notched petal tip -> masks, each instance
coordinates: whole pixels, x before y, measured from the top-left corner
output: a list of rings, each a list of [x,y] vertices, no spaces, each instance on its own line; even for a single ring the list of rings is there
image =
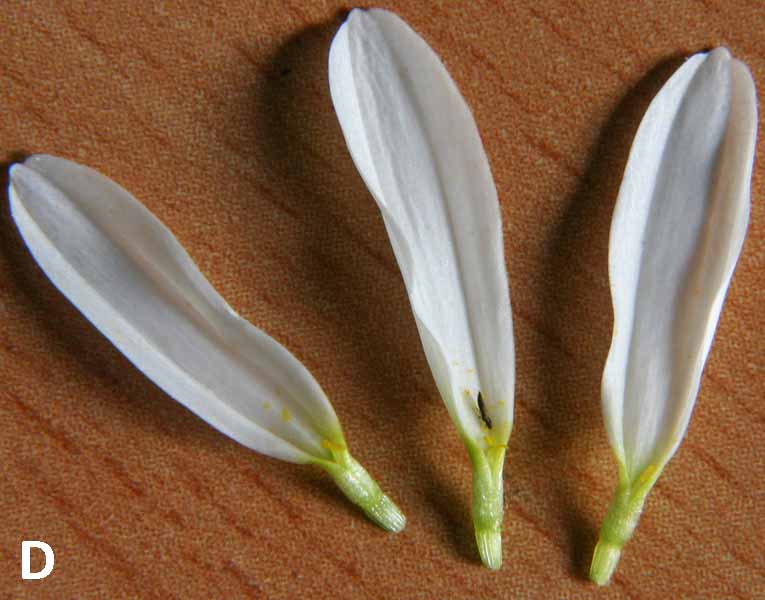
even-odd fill
[[[9,180],[8,187],[9,193],[14,192],[18,194],[22,188],[29,184],[30,176],[33,176],[32,170],[23,163],[14,163],[8,168]]]
[[[718,60],[731,60],[732,56],[730,52],[726,47],[722,46],[718,46],[713,49],[709,52],[709,58],[714,58]]]

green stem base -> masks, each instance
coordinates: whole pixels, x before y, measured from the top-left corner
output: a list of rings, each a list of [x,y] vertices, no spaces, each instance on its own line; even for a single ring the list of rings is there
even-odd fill
[[[399,532],[405,528],[406,518],[393,501],[384,494],[378,485],[361,464],[356,461],[344,446],[337,446],[332,444],[327,446],[333,455],[333,461],[317,460],[316,464],[325,469],[349,500],[361,508],[366,515],[374,522],[387,531]]]
[[[623,547],[632,536],[639,520],[645,501],[661,470],[649,466],[633,485],[624,476],[620,476],[620,482],[617,488],[611,505],[601,528],[590,569],[590,579],[598,585],[603,586],[608,584],[617,567]]]
[[[590,571],[590,579],[600,586],[607,585],[616,569],[621,555],[621,546],[599,539],[595,549]]]
[[[477,546],[482,563],[491,570],[497,570],[501,568],[502,560],[502,549],[501,530],[503,518],[503,471],[505,451],[504,446],[491,447],[486,451],[474,445],[467,445],[473,468],[473,490],[472,513]]]

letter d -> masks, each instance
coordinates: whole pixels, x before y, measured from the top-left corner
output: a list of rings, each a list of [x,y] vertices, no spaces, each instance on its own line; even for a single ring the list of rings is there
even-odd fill
[[[22,579],[42,579],[48,576],[53,569],[55,560],[53,549],[47,543],[40,541],[30,541],[24,540],[22,543]],[[31,572],[30,567],[30,552],[31,548],[37,548],[43,551],[45,555],[45,565],[41,571],[35,572]]]

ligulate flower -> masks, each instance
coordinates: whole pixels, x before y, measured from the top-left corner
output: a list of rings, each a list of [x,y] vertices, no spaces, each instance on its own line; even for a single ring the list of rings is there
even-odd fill
[[[646,497],[685,435],[730,279],[743,244],[750,211],[750,185],[757,125],[755,87],[747,67],[722,47],[711,52],[694,55],[681,66],[653,100],[636,134],[615,208],[610,237],[609,269],[614,312],[614,336],[603,374],[602,397],[606,429],[619,464],[619,481],[614,500],[602,527],[589,576],[599,584],[607,583],[616,567],[623,544],[632,536]]]
[[[439,58],[413,30],[394,14],[381,10],[354,10],[335,36],[329,55],[329,81],[333,103],[354,163],[380,208],[407,290],[424,350],[442,399],[470,455],[473,468],[473,517],[477,543],[483,563],[494,570],[501,566],[501,529],[503,506],[502,473],[506,448],[513,421],[514,353],[512,321],[503,251],[501,220],[495,185],[473,116]]]
[[[37,155],[11,168],[9,191],[12,215],[30,252],[52,282],[130,361],[163,390],[215,428],[249,448],[280,460],[318,465],[327,471],[345,494],[381,527],[400,532],[406,519],[356,460],[350,455],[337,417],[325,394],[306,368],[280,344],[235,313],[205,278],[171,232],[127,191],[93,170],[59,158]]]

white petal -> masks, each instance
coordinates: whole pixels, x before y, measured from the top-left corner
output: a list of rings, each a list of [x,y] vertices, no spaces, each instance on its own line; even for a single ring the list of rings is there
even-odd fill
[[[396,16],[383,10],[354,10],[335,36],[330,52],[329,73],[332,99],[353,160],[379,206],[403,276],[428,361],[448,410],[463,437],[478,441],[485,437],[476,398],[480,390],[485,410],[500,444],[506,442],[513,420],[514,352],[511,314],[503,250],[500,211],[490,169],[473,116],[441,61],[422,39]]]
[[[614,308],[614,334],[603,377],[603,409],[611,443],[630,479],[637,477],[649,466],[661,469],[674,453],[687,428],[727,288],[741,249],[749,217],[750,187],[756,129],[756,104],[754,86],[747,68],[722,48],[691,57],[670,79],[650,105],[634,140],[614,213],[610,242],[609,268]]]
[[[342,434],[335,413],[317,382],[299,361],[273,339],[237,315],[207,281],[169,230],[128,192],[91,169],[51,156],[33,156],[22,165],[12,166],[10,192],[12,214],[30,251],[52,282],[122,352],[157,385],[217,429],[249,448],[286,461],[309,462],[313,457],[332,460],[331,452],[321,445],[324,438],[342,444]]]

